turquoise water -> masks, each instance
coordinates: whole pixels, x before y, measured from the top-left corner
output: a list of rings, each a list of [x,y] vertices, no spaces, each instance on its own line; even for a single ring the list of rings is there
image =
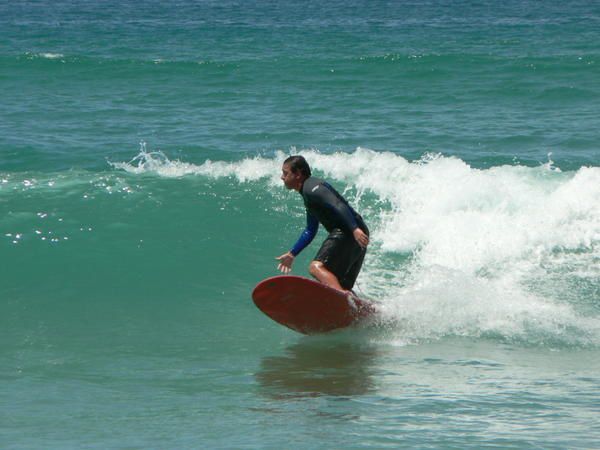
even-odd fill
[[[0,447],[9,449],[148,448],[595,448],[600,437],[600,153],[598,142],[600,107],[600,7],[589,2],[327,2],[108,2],[99,3],[67,1],[2,3],[0,14]],[[316,172],[337,187],[364,216],[372,232],[372,242],[357,289],[381,303],[382,313],[371,326],[317,337],[303,337],[272,322],[255,308],[249,296],[256,282],[277,272],[274,257],[289,249],[304,225],[302,199],[282,187],[278,172],[287,154],[305,154]],[[319,244],[315,243],[297,259],[293,272],[303,276]]]

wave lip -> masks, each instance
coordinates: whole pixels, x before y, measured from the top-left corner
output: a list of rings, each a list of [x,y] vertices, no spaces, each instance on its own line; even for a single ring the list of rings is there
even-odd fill
[[[162,151],[146,151],[146,144],[142,142],[140,146],[140,151],[138,155],[128,162],[108,162],[113,167],[134,174],[152,174],[167,178],[178,178],[190,175],[197,175],[215,179],[229,177],[233,177],[241,182],[254,181],[269,177],[278,179],[280,167],[284,157],[283,152],[278,152],[278,156],[274,159],[259,157],[245,159],[237,162],[212,161],[208,160],[199,165],[184,162],[177,160],[170,160]]]

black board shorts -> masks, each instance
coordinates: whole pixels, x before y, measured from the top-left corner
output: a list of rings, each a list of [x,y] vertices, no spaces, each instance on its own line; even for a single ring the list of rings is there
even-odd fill
[[[362,248],[356,241],[352,235],[346,234],[339,229],[334,229],[330,233],[315,256],[314,260],[322,262],[328,270],[335,275],[343,288],[348,290],[352,289],[361,269],[366,252],[366,248]],[[368,230],[363,230],[368,235]]]

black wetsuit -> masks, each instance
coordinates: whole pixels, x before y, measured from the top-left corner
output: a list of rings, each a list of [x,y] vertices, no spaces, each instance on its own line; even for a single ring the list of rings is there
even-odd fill
[[[368,235],[369,231],[362,218],[335,189],[323,180],[314,177],[310,177],[305,180],[300,192],[303,198],[307,213],[307,226],[290,252],[295,256],[299,253],[312,241],[316,234],[320,223],[325,227],[329,234],[314,259],[323,262],[326,268],[336,275],[342,287],[350,290],[354,284],[362,265],[366,251],[354,240],[353,231],[358,227]]]

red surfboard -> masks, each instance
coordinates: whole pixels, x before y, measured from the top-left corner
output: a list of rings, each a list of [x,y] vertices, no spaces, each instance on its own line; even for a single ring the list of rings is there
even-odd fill
[[[257,284],[252,294],[253,301],[260,310],[275,321],[298,332],[305,334],[312,334],[323,333],[353,325],[376,313],[376,308],[374,304],[304,277],[283,275],[266,279]]]

